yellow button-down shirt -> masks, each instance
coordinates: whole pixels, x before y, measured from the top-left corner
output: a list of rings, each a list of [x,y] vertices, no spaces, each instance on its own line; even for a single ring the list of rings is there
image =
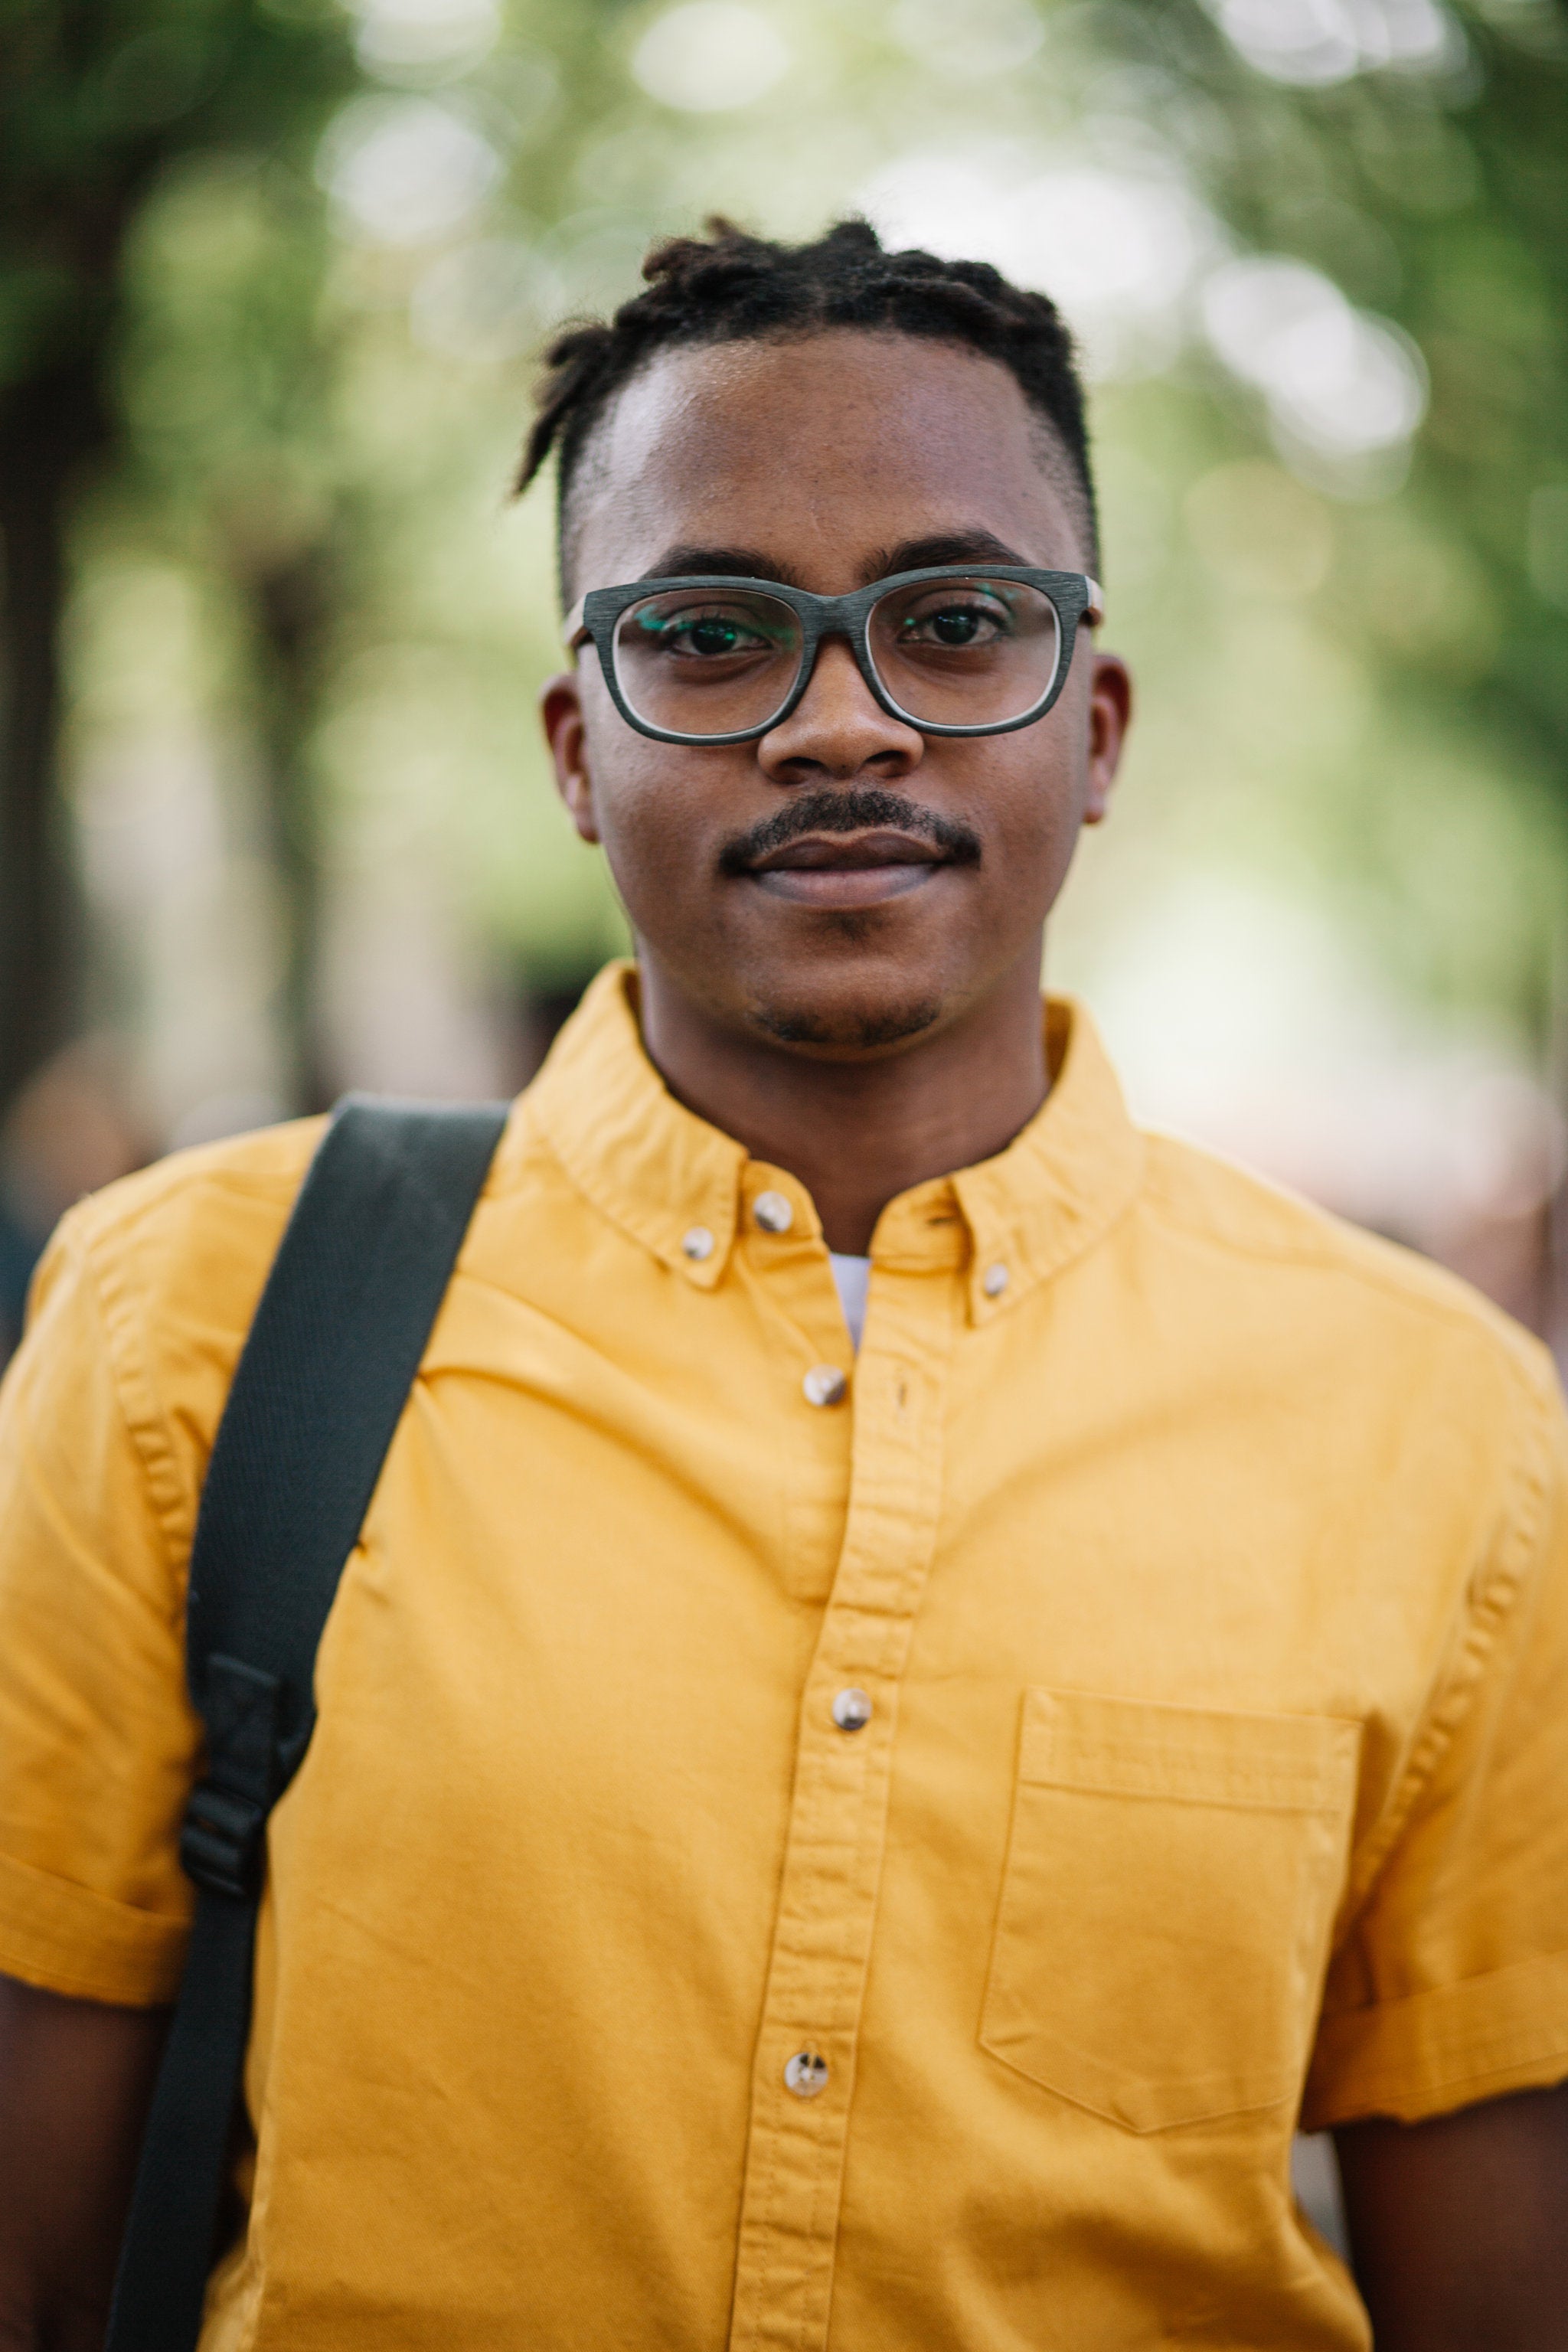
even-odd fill
[[[214,2280],[205,2352],[1096,2352],[1160,2344],[1322,2352],[1368,2342],[1350,2281],[1291,2203],[1287,2157],[1295,2123],[1432,2112],[1568,2074],[1568,1605],[1562,1412],[1542,1352],[1447,1277],[1184,1146],[1135,1132],[1083,1013],[1054,1008],[1050,1099],[1003,1155],[893,1201],[878,1223],[863,1347],[851,1351],[811,1199],[670,1099],[642,1052],[624,972],[602,979],[514,1114],[322,1644],[315,1741],[273,1820],[249,2069],[248,2225]],[[203,1470],[239,1343],[317,1131],[304,1125],[182,1156],[84,1204],[54,1245],[0,1420],[0,1969],[68,1993],[152,2003],[176,1985],[189,1906],[174,1842],[195,1740],[181,1669],[182,1579]]]

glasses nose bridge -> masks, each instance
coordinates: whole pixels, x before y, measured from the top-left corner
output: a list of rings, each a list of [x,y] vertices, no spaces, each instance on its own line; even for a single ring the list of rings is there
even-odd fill
[[[817,600],[811,614],[812,631],[805,655],[800,688],[802,697],[810,689],[823,648],[830,642],[840,641],[846,645],[861,682],[870,688],[867,673],[870,666],[868,635],[870,610],[858,591],[840,596]]]
[[[854,593],[841,597],[822,600],[813,615],[814,630],[805,650],[796,706],[809,696],[816,676],[821,654],[829,643],[840,642],[846,646],[858,682],[881,711],[883,703],[871,677],[868,638],[869,611]]]

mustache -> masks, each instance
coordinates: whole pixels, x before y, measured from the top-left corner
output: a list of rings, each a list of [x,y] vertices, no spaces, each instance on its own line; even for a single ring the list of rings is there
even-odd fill
[[[719,872],[731,877],[745,875],[760,859],[806,835],[856,833],[881,829],[900,831],[930,841],[956,864],[979,866],[982,856],[981,838],[971,827],[924,808],[900,794],[881,788],[842,791],[817,790],[785,803],[771,817],[726,843],[719,855]]]

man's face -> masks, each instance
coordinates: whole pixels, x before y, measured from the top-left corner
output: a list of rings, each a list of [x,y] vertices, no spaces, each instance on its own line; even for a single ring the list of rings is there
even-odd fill
[[[879,708],[842,638],[824,642],[808,691],[790,716],[756,741],[713,748],[663,744],[638,734],[615,710],[592,646],[544,692],[543,711],[563,793],[584,838],[603,843],[650,977],[722,1025],[807,1055],[850,1058],[885,1053],[950,1024],[1028,964],[1037,979],[1042,926],[1065,877],[1079,826],[1102,815],[1128,710],[1127,677],[1080,632],[1068,684],[1045,719],[1011,734],[930,740]],[[675,351],[631,383],[606,418],[578,488],[574,593],[668,574],[740,572],[833,595],[923,564],[1003,562],[1082,572],[1089,556],[1042,446],[1044,429],[1007,370],[976,353],[901,334],[832,330],[804,340]]]

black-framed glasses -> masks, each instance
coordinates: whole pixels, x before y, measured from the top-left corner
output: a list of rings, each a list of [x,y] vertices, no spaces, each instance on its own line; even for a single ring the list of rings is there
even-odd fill
[[[1033,724],[1052,709],[1069,670],[1079,623],[1102,619],[1101,591],[1089,575],[1013,566],[944,565],[896,573],[843,596],[823,597],[772,581],[708,575],[652,579],[587,593],[565,623],[569,650],[593,640],[609,693],[622,717],[646,736],[674,743],[720,745],[756,740],[788,717],[806,691],[825,637],[845,636],[866,685],[885,710],[927,735],[955,737],[994,735]]]

